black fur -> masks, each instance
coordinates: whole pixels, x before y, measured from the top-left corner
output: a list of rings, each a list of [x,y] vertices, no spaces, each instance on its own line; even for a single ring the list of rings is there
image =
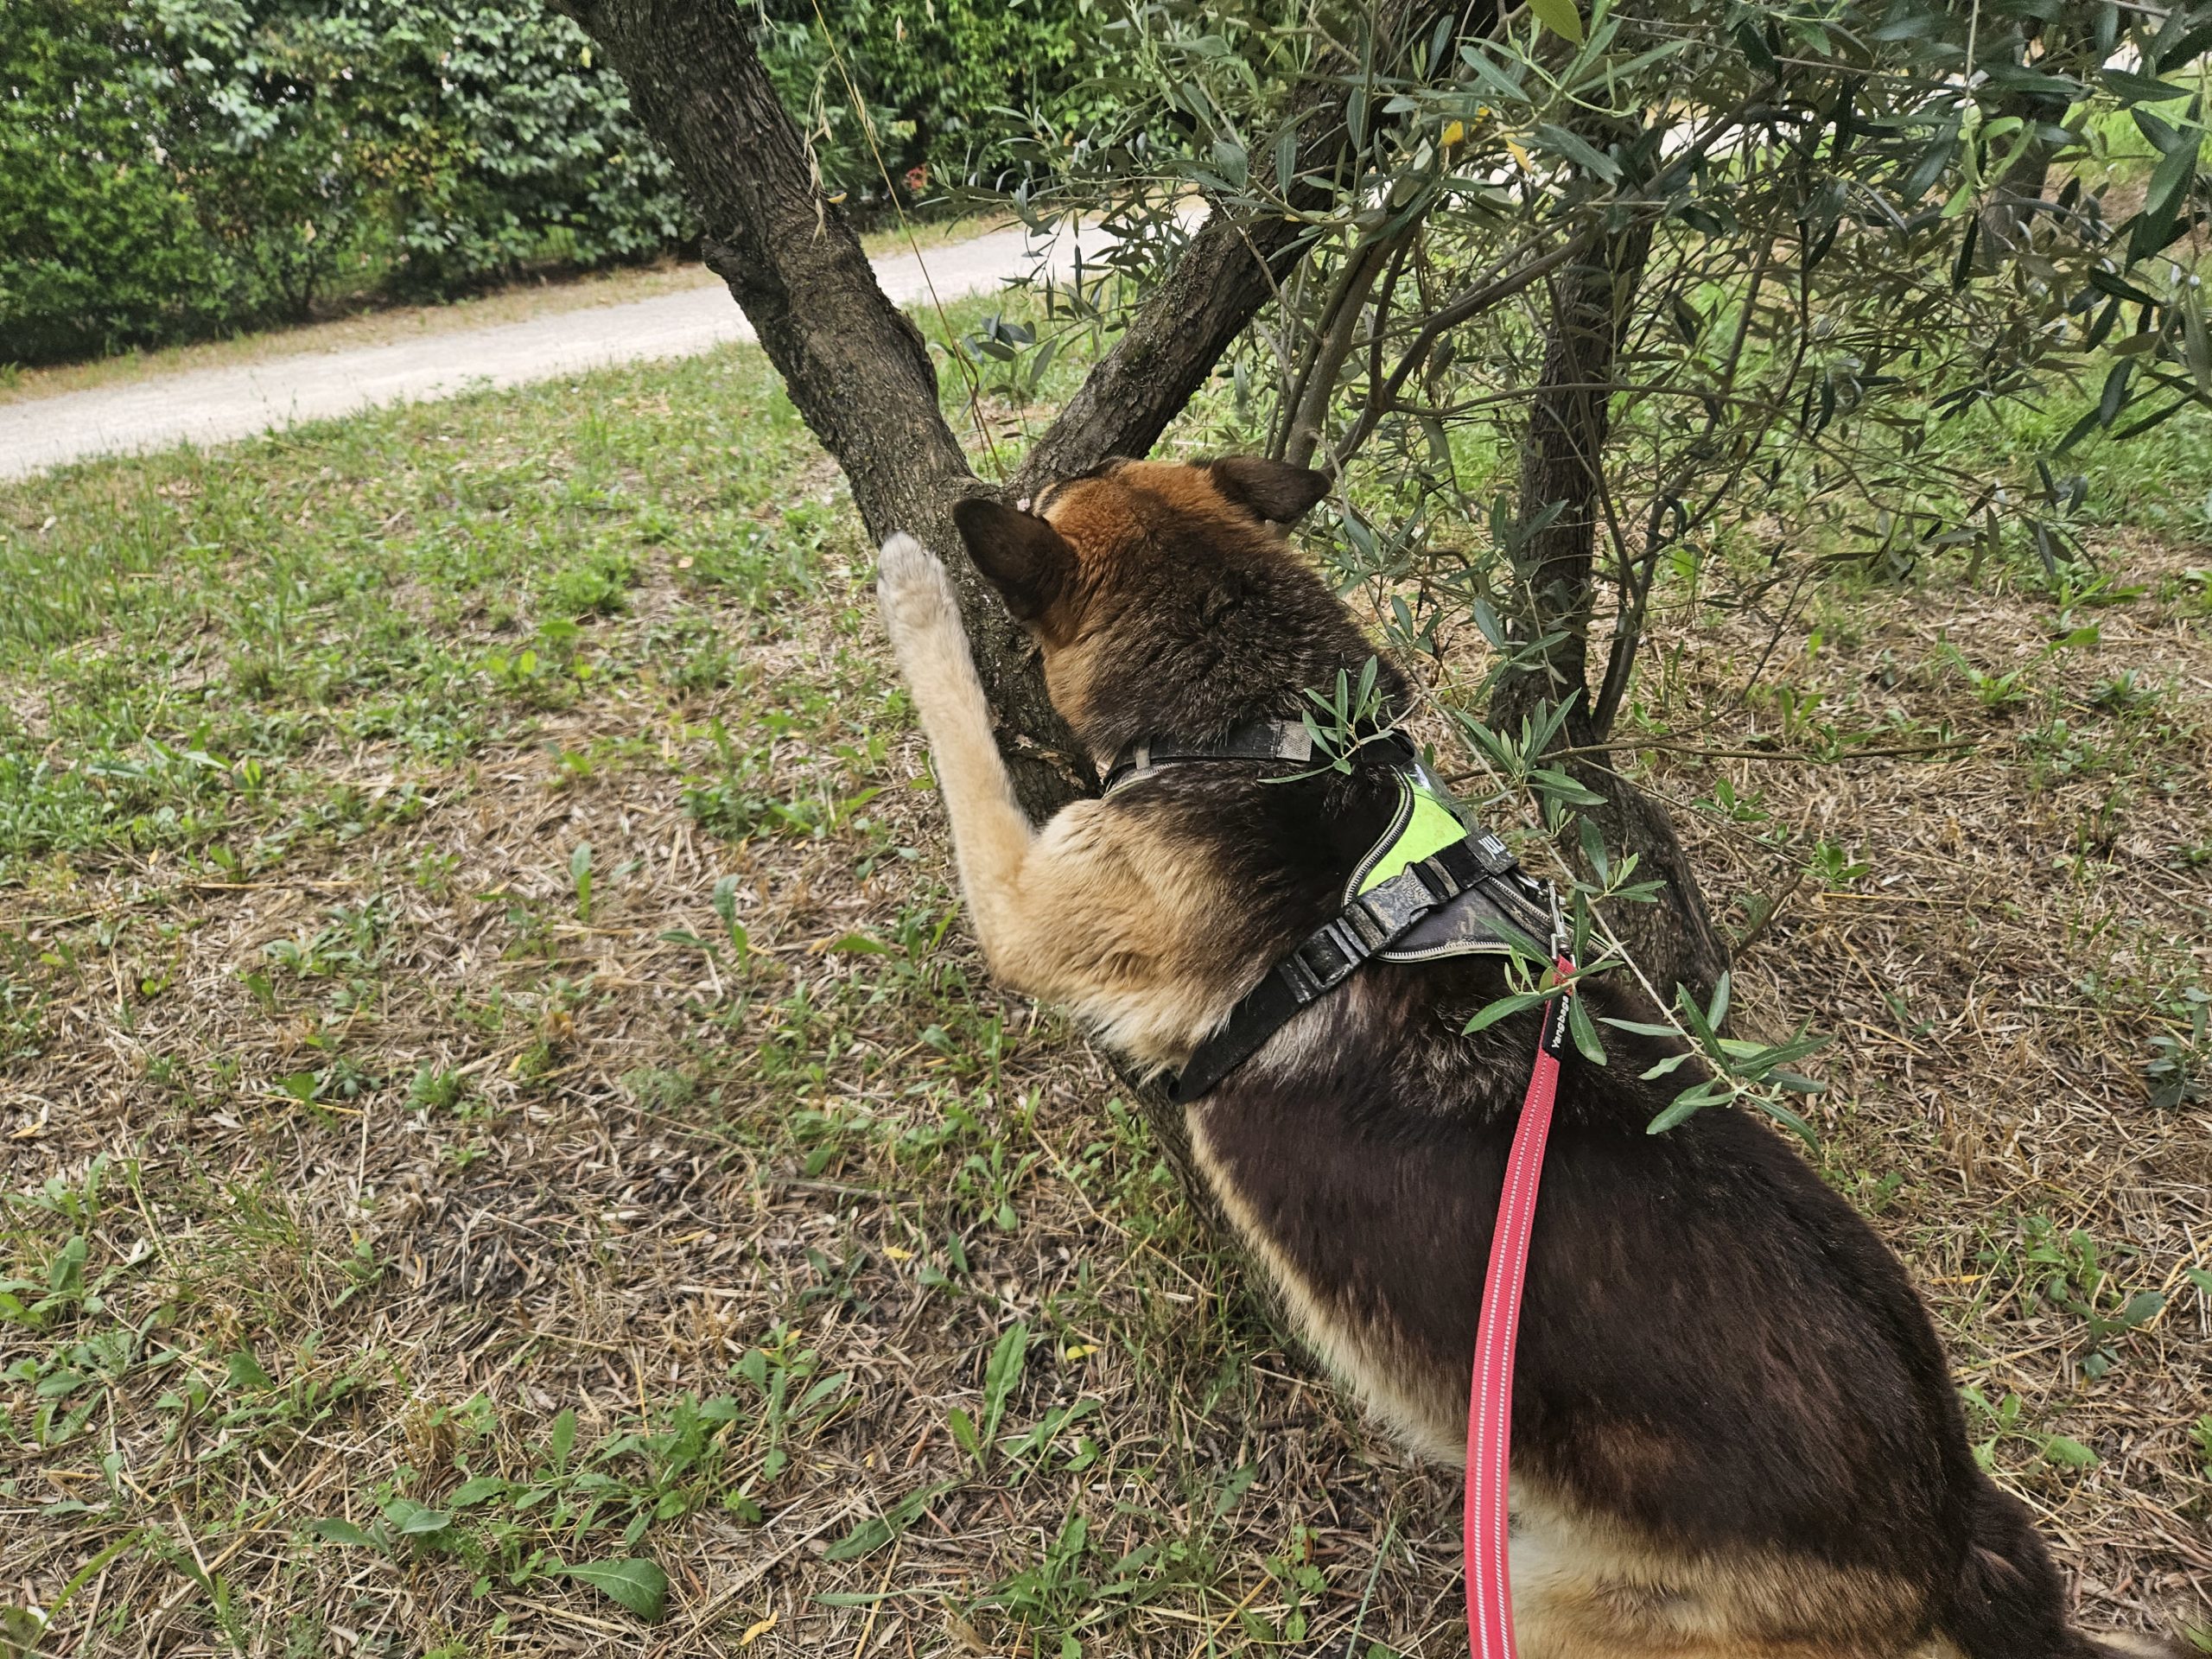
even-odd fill
[[[1223,495],[1249,508],[1261,519],[1284,524],[1294,524],[1326,495],[1330,486],[1327,475],[1313,469],[1257,457],[1232,457],[1211,461],[1209,471]]]
[[[1870,1575],[1896,1592],[1864,1628],[1770,1629],[1758,1639],[1826,1652],[1892,1652],[1941,1633],[1974,1659],[2080,1659],[2105,1650],[2067,1629],[2063,1585],[2024,1511],[1977,1469],[1937,1335],[1898,1261],[1789,1143],[1750,1116],[1714,1109],[1656,1137],[1646,1128],[1695,1069],[1644,1082],[1664,1044],[1605,1027],[1606,1065],[1567,1057],[1535,1231],[1514,1393],[1516,1468],[1583,1513],[1610,1518],[1684,1556],[1807,1562]],[[1299,1017],[1319,1027],[1294,1070],[1248,1065],[1191,1109],[1224,1180],[1274,1249],[1348,1318],[1395,1333],[1398,1363],[1422,1388],[1465,1390],[1502,1172],[1538,1034],[1533,1011],[1465,1036],[1466,1019],[1506,988],[1493,959],[1374,965]],[[1213,734],[1258,716],[1295,716],[1341,670],[1356,675],[1374,650],[1337,598],[1268,533],[1124,481],[1127,469],[1095,483],[1054,629],[1091,643],[1077,733],[1101,755],[1150,734]],[[1240,906],[1216,920],[1236,961],[1272,961],[1336,912],[1348,870],[1384,827],[1395,785],[1370,772],[1278,782],[1279,763],[1212,763],[1160,770],[1113,798],[1225,874]],[[1211,471],[1228,507],[1270,518],[1309,506],[1326,481],[1217,462]],[[1586,991],[1592,1013],[1649,1019],[1624,990],[1601,980]],[[989,546],[1037,544],[995,522]],[[1402,708],[1406,683],[1385,665],[1384,696]]]
[[[956,503],[951,514],[972,561],[999,592],[1018,620],[1034,625],[1060,603],[1075,578],[1077,559],[1066,543],[1043,519],[984,498],[970,497]]]

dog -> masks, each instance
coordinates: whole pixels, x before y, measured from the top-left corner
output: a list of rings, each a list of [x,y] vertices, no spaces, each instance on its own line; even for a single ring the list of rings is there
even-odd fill
[[[1513,1393],[1511,1577],[1517,1645],[1527,1659],[2062,1659],[2184,1652],[2141,1637],[2090,1638],[2069,1627],[2064,1586],[2026,1510],[1976,1466],[1937,1335],[1897,1259],[1778,1135],[1743,1112],[1708,1109],[1658,1136],[1645,1129],[1696,1065],[1658,1083],[1643,1076],[1671,1052],[1664,1039],[1607,1032],[1605,1065],[1567,1054],[1535,1225]],[[1185,1111],[1194,1161],[1319,1358],[1410,1451],[1461,1465],[1470,1370],[1497,1195],[1542,1015],[1533,1007],[1468,1036],[1468,1019],[1508,989],[1497,957],[1369,963],[1305,1007]],[[879,604],[926,736],[950,821],[960,882],[988,967],[1011,989],[1060,1004],[1137,1068],[1166,1073],[1186,1065],[1264,975],[1344,906],[1347,871],[1388,830],[1398,781],[1388,770],[1229,759],[1157,767],[1033,827],[1010,787],[946,571],[916,540],[896,535],[880,551]],[[969,557],[1037,643],[1051,702],[1102,766],[1156,734],[1216,735],[1259,720],[1299,721],[1307,690],[1360,674],[1377,649],[1283,533],[1327,492],[1319,473],[1242,456],[1198,464],[1116,460],[1017,507],[970,497],[952,515]],[[1593,1014],[1650,1015],[1599,978],[1580,988]],[[1404,678],[1384,661],[1376,686],[1389,708],[1409,707]]]

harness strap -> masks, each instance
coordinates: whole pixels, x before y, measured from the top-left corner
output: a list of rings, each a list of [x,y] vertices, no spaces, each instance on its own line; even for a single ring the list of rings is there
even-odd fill
[[[1539,1045],[1510,1154],[1499,1199],[1478,1321],[1471,1383],[1463,1526],[1466,1612],[1472,1659],[1516,1659],[1510,1575],[1510,1452],[1515,1351],[1537,1193],[1567,1034],[1573,963],[1560,953],[1554,965],[1568,984],[1546,1003]],[[1479,830],[1367,887],[1268,971],[1166,1087],[1171,1098],[1181,1103],[1200,1098],[1259,1049],[1302,1008],[1331,991],[1434,911],[1482,882],[1514,874],[1518,865],[1498,838]],[[1311,732],[1300,721],[1260,720],[1215,739],[1154,738],[1135,744],[1119,756],[1103,780],[1105,794],[1166,763],[1204,760],[1272,760],[1306,764],[1315,753]],[[1364,741],[1376,759],[1402,765],[1412,759],[1411,743],[1393,728]],[[1405,826],[1401,823],[1377,849],[1384,855]],[[1354,876],[1354,886],[1368,879],[1372,856]]]
[[[1217,737],[1202,739],[1157,734],[1133,743],[1119,753],[1105,775],[1101,792],[1107,794],[1164,765],[1183,761],[1217,760],[1278,760],[1302,766],[1313,760],[1316,753],[1313,734],[1301,721],[1267,719],[1250,721]],[[1395,728],[1383,728],[1362,740],[1361,758],[1395,765],[1412,757],[1412,743]]]
[[[1543,1156],[1553,1114],[1573,993],[1571,985],[1547,1002],[1540,1044],[1510,1154],[1497,1215],[1477,1334],[1471,1389],[1463,1525],[1465,1599],[1471,1659],[1518,1659],[1513,1629],[1509,1548],[1510,1456],[1514,1360],[1522,1297]],[[1574,964],[1562,954],[1554,963],[1560,976],[1572,976]]]
[[[1432,911],[1484,880],[1514,871],[1518,865],[1500,840],[1480,831],[1410,864],[1397,874],[1366,890],[1292,950],[1239,1001],[1223,1027],[1201,1045],[1182,1071],[1167,1083],[1168,1096],[1179,1103],[1199,1098],[1245,1061],[1300,1010],[1342,983],[1354,970],[1402,937]]]

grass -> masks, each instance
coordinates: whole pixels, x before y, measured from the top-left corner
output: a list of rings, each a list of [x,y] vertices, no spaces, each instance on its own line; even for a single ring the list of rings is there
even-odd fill
[[[1457,1482],[1408,1464],[1297,1356],[1236,1262],[1190,1218],[1137,1118],[1055,1015],[998,995],[969,947],[918,739],[872,619],[868,555],[843,493],[752,350],[355,418],[219,452],[86,466],[0,494],[0,1604],[42,1611],[41,1652],[861,1654],[1456,1654]],[[2046,1517],[2096,1623],[2210,1623],[2209,1166],[2201,992],[2212,881],[2205,552],[2185,524],[2140,527],[2116,478],[2097,547],[2116,583],[2094,605],[2023,562],[1896,587],[1844,570],[1818,590],[1809,636],[1769,652],[1758,616],[1665,617],[1642,706],[1649,766],[1734,926],[1760,928],[1736,976],[1745,1030],[1816,1018],[1836,1035],[1823,1164],[1911,1261],[1953,1344],[1983,1459]],[[1843,764],[1870,729],[1936,753]]]

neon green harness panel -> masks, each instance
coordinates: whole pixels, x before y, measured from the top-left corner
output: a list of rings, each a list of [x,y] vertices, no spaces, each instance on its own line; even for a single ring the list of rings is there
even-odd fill
[[[1413,864],[1466,838],[1469,831],[1443,799],[1402,772],[1399,775],[1401,798],[1393,825],[1355,872],[1350,887],[1353,896],[1365,893]]]

